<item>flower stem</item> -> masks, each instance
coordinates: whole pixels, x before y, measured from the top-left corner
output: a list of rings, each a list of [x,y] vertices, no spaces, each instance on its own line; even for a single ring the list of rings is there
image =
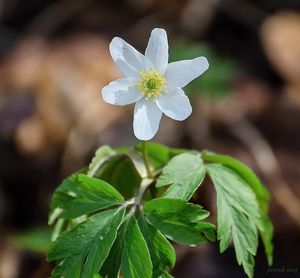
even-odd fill
[[[151,179],[152,178],[153,178],[152,172],[151,172],[148,156],[147,147],[147,143],[148,142],[144,141],[142,143],[142,149],[144,165],[145,165],[147,173],[147,177]]]

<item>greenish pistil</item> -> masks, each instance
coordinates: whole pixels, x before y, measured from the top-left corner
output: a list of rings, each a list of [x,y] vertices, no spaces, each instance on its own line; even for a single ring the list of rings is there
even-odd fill
[[[156,71],[152,70],[145,72],[143,69],[140,73],[141,77],[138,83],[137,84],[138,89],[145,95],[146,99],[154,98],[160,96],[161,93],[165,91],[166,80],[165,80],[164,76],[160,73]]]
[[[158,83],[157,79],[153,78],[151,78],[148,80],[147,81],[146,85],[149,90],[156,90],[158,87]]]

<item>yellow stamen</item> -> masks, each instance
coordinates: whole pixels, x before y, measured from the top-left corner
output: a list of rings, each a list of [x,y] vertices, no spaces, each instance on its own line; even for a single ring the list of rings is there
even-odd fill
[[[161,93],[166,91],[165,89],[166,81],[164,77],[158,72],[151,69],[147,72],[146,73],[143,69],[140,73],[141,74],[141,78],[138,84],[138,88],[146,97],[146,99],[151,98],[157,97],[162,94]]]

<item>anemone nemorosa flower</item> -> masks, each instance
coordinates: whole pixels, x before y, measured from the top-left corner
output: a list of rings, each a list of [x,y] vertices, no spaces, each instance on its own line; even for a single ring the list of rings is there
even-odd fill
[[[168,64],[168,43],[166,31],[163,29],[156,28],[153,29],[145,51],[145,55],[143,55],[122,39],[118,37],[113,38],[109,47],[111,55],[115,63],[125,77],[117,80],[113,81],[102,89],[102,95],[104,100],[108,103],[116,105],[126,105],[135,103],[133,127],[135,136],[141,140],[149,140],[157,133],[162,113],[175,120],[181,121],[190,116],[192,109],[189,99],[181,89],[208,69],[208,60],[204,57],[200,57],[190,60],[184,60]]]

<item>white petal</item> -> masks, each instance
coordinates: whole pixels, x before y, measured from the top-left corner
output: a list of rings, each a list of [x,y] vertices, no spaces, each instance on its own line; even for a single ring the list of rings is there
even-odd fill
[[[200,57],[190,60],[184,60],[176,62],[170,63],[167,67],[165,74],[166,79],[169,80],[172,85],[177,86],[182,88],[207,70],[209,66],[207,59],[204,57]]]
[[[145,60],[144,56],[140,53],[133,47],[122,39],[118,37],[115,37],[111,42],[109,47],[111,55],[114,61],[122,73],[127,77],[139,77],[139,72],[143,69],[144,69]]]
[[[134,132],[135,136],[140,140],[149,140],[157,133],[162,113],[154,101],[143,99],[136,103],[134,113],[134,120],[133,124]]]
[[[158,28],[156,28],[152,30],[151,35],[149,39],[148,44],[145,51],[145,66],[147,70],[152,69],[150,68],[160,71],[163,75],[168,65],[168,42],[166,30]]]
[[[178,87],[169,88],[169,89],[167,93],[163,93],[156,101],[157,104],[160,110],[167,116],[175,120],[181,121],[187,119],[185,118],[189,117],[192,111],[192,108],[189,100],[182,89]]]
[[[105,102],[116,105],[125,105],[133,103],[143,98],[143,94],[142,94],[136,89],[135,88],[135,81],[137,80],[130,78],[122,78],[112,82],[106,86],[102,88],[102,96]]]

